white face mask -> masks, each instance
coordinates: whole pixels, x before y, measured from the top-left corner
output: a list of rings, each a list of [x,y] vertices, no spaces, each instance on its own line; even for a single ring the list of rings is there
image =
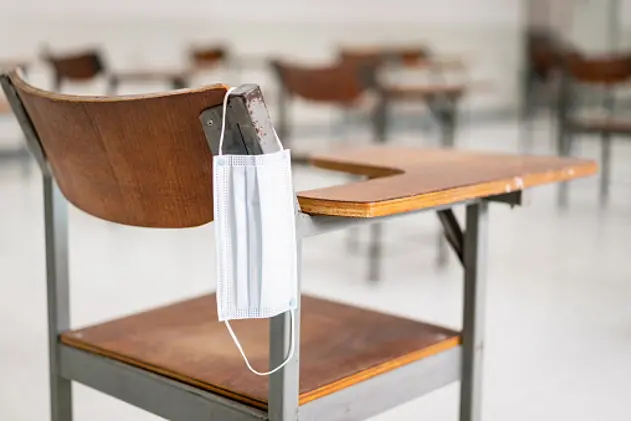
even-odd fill
[[[218,154],[213,159],[214,217],[216,228],[217,278],[217,301],[219,320],[224,321],[231,336],[249,369],[257,375],[269,375],[280,369],[293,357],[295,346],[295,315],[298,292],[296,236],[295,221],[295,195],[292,181],[290,152],[284,149],[276,137],[282,151],[260,155],[223,155],[222,151],[225,132],[227,104],[228,97],[234,88],[230,88],[224,97],[222,125]],[[229,323],[232,319],[269,318],[287,311],[291,311],[291,343],[288,357],[282,364],[268,372],[259,372],[253,369]]]

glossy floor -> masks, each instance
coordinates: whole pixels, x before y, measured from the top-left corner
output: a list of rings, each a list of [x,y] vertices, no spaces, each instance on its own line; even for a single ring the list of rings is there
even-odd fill
[[[631,172],[631,145],[621,142],[615,144],[613,180],[610,205],[604,210],[597,203],[597,178],[575,182],[571,190],[571,208],[565,213],[555,209],[555,188],[533,189],[529,206],[514,209],[495,203],[491,208],[484,392],[484,421],[576,420],[630,420],[629,395],[631,388]],[[71,234],[72,317],[74,327],[89,324],[211,290],[214,286],[213,226],[181,231],[139,229],[106,224],[71,208]],[[47,364],[45,318],[45,282],[41,190],[36,168],[26,177],[18,165],[1,163],[0,178],[0,420],[47,420]],[[436,268],[434,236],[438,226],[434,215],[426,214],[404,218],[386,225],[383,280],[376,284],[366,283],[366,260],[362,252],[348,253],[346,233],[337,233],[306,240],[304,252],[304,292],[455,327],[460,325],[462,294],[462,271],[453,257],[445,269]],[[454,384],[374,418],[375,421],[410,420],[456,421],[458,404],[458,384]],[[158,418],[84,387],[75,386],[76,420],[150,420]],[[517,124],[506,123],[463,128],[458,140],[459,148],[517,151]],[[301,168],[294,171],[298,189],[345,181],[340,175]],[[541,125],[536,132],[534,153],[550,152],[549,132]],[[582,156],[598,157],[596,142],[584,141],[581,145]],[[432,137],[420,143],[418,133],[399,136],[401,143],[430,145]],[[313,141],[298,144],[307,148]]]

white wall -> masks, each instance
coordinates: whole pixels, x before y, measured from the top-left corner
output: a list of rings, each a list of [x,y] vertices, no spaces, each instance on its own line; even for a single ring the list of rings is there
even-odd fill
[[[81,16],[92,18],[96,15],[103,17],[203,17],[210,22],[220,20],[241,21],[294,22],[298,21],[345,22],[363,22],[398,23],[402,22],[419,23],[464,24],[505,24],[509,22],[516,22],[520,0],[443,0],[439,2],[432,0],[391,0],[387,2],[356,0],[269,0],[263,1],[241,0],[177,0],[118,0],[96,1],[74,0],[23,0],[10,5],[8,12],[13,14],[32,13],[66,17],[73,16]]]

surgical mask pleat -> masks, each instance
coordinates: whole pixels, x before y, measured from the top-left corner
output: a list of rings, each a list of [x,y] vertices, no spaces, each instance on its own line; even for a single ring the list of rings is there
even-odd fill
[[[248,286],[247,237],[242,235],[235,235],[233,238],[233,254],[236,260],[234,267],[234,292],[236,299],[236,305],[238,310],[248,310]],[[233,204],[233,212],[234,218],[233,223],[235,227],[234,234],[247,232],[247,208],[245,184],[245,166],[236,166],[232,172],[233,179],[232,186],[234,193],[232,196]]]
[[[248,208],[248,229],[247,233],[248,239],[248,295],[248,304],[250,309],[255,308],[259,309],[261,304],[260,295],[261,272],[260,261],[261,237],[260,228],[262,224],[260,210],[260,201],[256,167],[248,166],[246,170],[246,185]]]

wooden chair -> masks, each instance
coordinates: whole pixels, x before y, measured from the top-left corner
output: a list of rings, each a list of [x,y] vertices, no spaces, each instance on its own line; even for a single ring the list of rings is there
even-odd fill
[[[288,109],[292,98],[299,98],[311,102],[328,104],[339,108],[345,115],[349,115],[349,110],[360,106],[368,93],[376,94],[378,101],[370,112],[374,140],[378,143],[386,142],[386,133],[388,109],[387,105],[392,98],[403,98],[399,93],[408,94],[412,93],[420,95],[432,105],[447,92],[436,86],[417,89],[406,90],[389,86],[384,86],[376,81],[376,74],[390,56],[394,55],[409,65],[422,65],[428,56],[424,49],[407,49],[384,52],[369,50],[343,50],[339,61],[333,65],[322,67],[307,67],[282,62],[278,60],[271,62],[280,84],[279,113],[279,133],[283,139],[291,139]],[[382,244],[383,230],[382,224],[373,224],[370,228],[370,237],[368,249],[368,281],[375,282],[380,281],[383,252]],[[435,114],[443,121],[443,146],[451,146],[448,139],[453,139],[455,107],[442,104]],[[440,233],[438,242],[437,265],[444,266],[447,262],[447,250]],[[357,249],[356,232],[350,237],[349,248],[352,252]],[[444,214],[438,213],[444,229],[448,229],[448,222]],[[436,97],[432,97],[429,93],[432,88],[442,92]]]
[[[293,65],[276,60],[271,63],[278,78],[280,96],[279,101],[279,135],[286,141],[291,139],[289,117],[289,107],[292,99],[301,99],[313,103],[324,104],[339,108],[344,115],[348,116],[351,109],[360,107],[368,91],[369,81],[375,68],[364,59],[355,61],[344,61],[331,66],[319,67],[309,67]],[[370,229],[370,237],[368,249],[368,280],[375,283],[381,279],[381,270],[383,254],[382,240],[383,236],[383,230],[381,224],[371,224]],[[357,230],[353,230],[349,239],[349,251],[353,252],[358,249]],[[384,141],[378,134],[377,116],[371,119],[373,126],[373,131],[376,142]]]
[[[460,101],[468,89],[468,85],[464,83],[449,83],[445,78],[446,72],[454,70],[464,71],[466,68],[460,59],[443,59],[436,57],[431,50],[424,46],[400,47],[389,46],[373,48],[342,48],[339,52],[339,60],[344,63],[351,63],[357,66],[367,66],[374,69],[372,78],[368,79],[379,92],[379,102],[375,110],[375,121],[378,137],[384,141],[387,139],[390,122],[390,108],[393,103],[404,101],[420,102],[426,105],[441,128],[441,146],[453,148],[457,123],[457,108]],[[378,71],[388,65],[411,70],[427,71],[431,77],[430,82],[416,85],[383,84],[376,75]]]
[[[98,49],[90,49],[69,54],[51,54],[48,50],[44,50],[41,57],[53,67],[55,81],[52,88],[57,91],[61,91],[63,83],[69,81],[87,81],[99,76],[104,76],[107,80],[109,94],[115,94],[121,83],[156,82],[167,82],[173,90],[187,87],[188,71],[159,71],[154,69],[123,71],[113,71],[106,66],[104,58]]]
[[[192,46],[189,50],[189,58],[191,65],[194,69],[212,68],[225,63],[229,57],[227,49],[222,46],[210,46],[212,47],[204,46],[205,47],[197,46]]]
[[[564,67],[564,80],[558,114],[558,126],[557,149],[560,156],[570,156],[572,152],[575,135],[586,134],[597,135],[601,145],[601,162],[602,170],[600,179],[599,200],[602,205],[608,204],[609,196],[611,161],[612,136],[631,137],[631,116],[623,117],[614,115],[615,111],[615,101],[614,92],[615,88],[631,83],[631,53],[600,57],[586,57],[576,56],[568,58]],[[580,108],[583,97],[580,90],[585,87],[592,88],[600,88],[603,94],[601,108],[607,114],[594,117],[582,116],[577,113]],[[566,207],[568,203],[568,187],[565,183],[560,186],[558,200],[560,206]]]
[[[531,30],[526,32],[525,45],[525,63],[522,75],[522,100],[520,116],[521,120],[521,131],[520,146],[522,150],[529,151],[533,148],[532,126],[536,111],[543,106],[552,112],[557,109],[558,95],[554,88],[558,83],[564,61],[571,57],[579,57],[580,53],[573,47],[551,33],[543,33]],[[548,102],[541,102],[544,96]]]
[[[302,99],[314,103],[324,104],[336,107],[343,111],[358,107],[368,90],[367,85],[363,80],[364,72],[370,69],[351,63],[334,64],[327,66],[304,66],[283,62],[279,60],[273,60],[271,64],[279,84],[279,95],[278,104],[279,108],[278,131],[279,136],[285,141],[292,141],[291,127],[292,123],[289,118],[289,108],[293,99]]]
[[[480,393],[484,344],[483,327],[488,203],[495,200],[518,204],[522,188],[593,174],[596,167],[591,161],[553,157],[522,157],[423,149],[370,148],[316,156],[315,165],[372,177],[370,181],[298,193],[301,211],[296,214],[299,239],[415,211],[448,210],[456,204],[466,204],[466,231],[455,222],[450,239],[464,266],[464,312],[462,332],[303,295],[298,305],[296,341],[301,345],[287,366],[267,378],[250,375],[223,325],[218,322],[213,295],[199,297],[97,325],[72,330],[69,312],[67,201],[95,217],[127,225],[161,228],[195,227],[212,221],[212,155],[217,149],[222,115],[221,104],[227,88],[222,85],[150,95],[110,97],[80,97],[38,90],[14,72],[0,78],[3,87],[43,173],[52,421],[72,421],[72,381],[79,382],[169,420],[241,420],[362,420],[461,378],[461,421],[481,420]],[[230,153],[257,154],[274,151],[273,128],[257,85],[243,85],[229,100],[226,143]],[[276,364],[287,354],[291,318],[284,314],[268,320],[246,320],[234,325],[254,365]]]

